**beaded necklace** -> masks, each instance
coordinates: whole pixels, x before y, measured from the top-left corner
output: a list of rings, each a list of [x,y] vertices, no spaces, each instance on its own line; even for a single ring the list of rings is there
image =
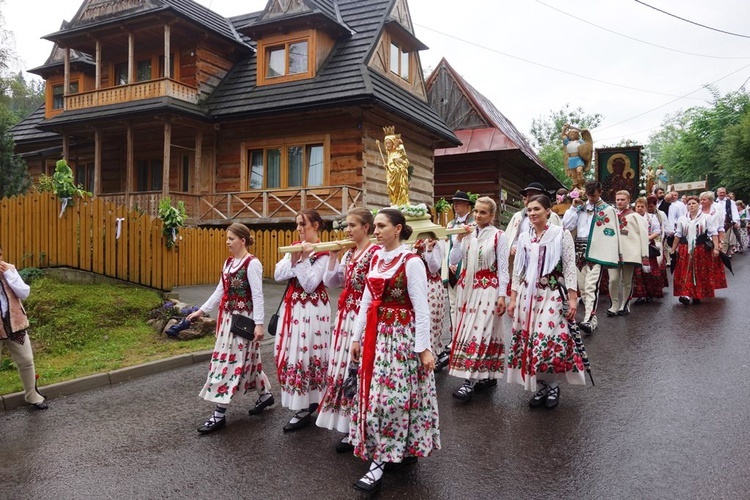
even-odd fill
[[[544,228],[540,235],[537,237],[535,234],[535,230],[534,226],[530,226],[530,233],[531,243],[536,243],[541,241],[546,233],[549,227],[549,223],[547,223]]]
[[[400,261],[401,254],[399,254],[390,261],[391,262],[386,263],[384,258],[378,260],[378,273],[384,274],[388,271],[394,268]]]

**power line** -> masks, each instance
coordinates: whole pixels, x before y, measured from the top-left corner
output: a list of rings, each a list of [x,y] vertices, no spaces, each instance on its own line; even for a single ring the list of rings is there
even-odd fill
[[[678,53],[694,56],[707,58],[720,59],[743,60],[750,59],[749,57],[712,56],[714,55],[701,54],[685,51],[660,45],[633,37],[610,29],[578,17],[541,1],[542,0],[534,0],[538,3],[555,11],[584,23],[595,27],[605,31],[631,40],[651,46]]]
[[[705,87],[705,85],[679,98],[673,100],[649,110],[627,119],[608,126],[594,129],[595,130],[600,131],[608,129],[627,122],[667,106],[682,99],[683,98],[687,98],[687,96],[696,92],[703,90]],[[713,85],[722,80],[742,71],[750,66],[749,64],[739,69],[732,72],[710,83],[709,85]]]
[[[539,67],[596,82],[604,84],[641,92],[664,96],[702,100],[704,99],[682,96],[678,96],[674,94],[665,93],[638,88],[590,77],[533,61],[510,54],[473,42],[437,30],[414,22],[415,25],[427,30],[488,51],[492,52]]]
[[[708,29],[714,31],[734,36],[745,38],[750,38],[750,35],[745,35],[731,32],[708,26],[685,18],[676,15],[653,6],[646,3],[640,0],[635,0],[636,2],[659,12],[686,22],[694,25]]]

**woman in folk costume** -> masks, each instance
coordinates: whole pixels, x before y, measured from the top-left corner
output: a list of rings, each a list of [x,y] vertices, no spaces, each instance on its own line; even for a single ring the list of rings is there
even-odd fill
[[[301,238],[301,252],[288,254],[277,263],[274,275],[276,281],[290,281],[283,302],[280,331],[275,340],[275,353],[278,379],[280,384],[282,405],[296,412],[284,428],[284,432],[294,431],[305,427],[312,422],[311,416],[317,409],[325,389],[329,350],[331,311],[328,294],[323,281],[324,272],[328,266],[329,252],[315,252],[313,244],[319,242],[318,232],[324,228],[324,222],[316,210],[300,211],[296,217],[297,230]]]
[[[441,353],[445,347],[442,338],[444,327],[446,299],[446,289],[442,282],[441,269],[445,254],[442,242],[431,238],[417,240],[414,244],[414,251],[423,261],[426,267],[428,284],[428,302],[430,310],[431,342],[433,352]]]
[[[470,400],[475,390],[481,390],[497,385],[497,378],[502,377],[504,368],[504,335],[501,317],[505,312],[508,276],[507,258],[508,254],[506,235],[492,225],[496,210],[495,201],[488,197],[480,197],[475,204],[475,216],[476,230],[459,235],[457,244],[451,251],[449,258],[451,263],[463,259],[464,267],[457,288],[457,311],[452,353],[449,365],[449,375],[466,379],[463,385],[453,392],[453,396],[465,402]]]
[[[274,399],[270,391],[270,383],[262,368],[259,342],[264,338],[264,303],[262,287],[262,266],[259,260],[248,252],[253,240],[248,228],[242,224],[235,223],[228,226],[226,244],[231,255],[224,264],[220,280],[213,294],[198,310],[190,314],[187,319],[191,321],[218,307],[218,314],[216,326],[216,341],[210,364],[207,378],[199,397],[216,404],[214,412],[197,431],[201,433],[211,433],[226,426],[225,412],[234,395],[239,391],[257,390],[259,397],[255,406],[249,410],[250,415],[259,414],[265,408],[274,404]],[[255,340],[251,341],[235,335],[230,331],[233,313],[253,318],[255,325]]]
[[[43,395],[38,392],[36,384],[36,375],[32,348],[30,339],[27,333],[29,321],[22,303],[29,295],[30,287],[23,280],[14,266],[7,262],[3,261],[3,250],[0,246],[0,355],[5,347],[7,348],[20,376],[24,391],[24,399],[34,410],[47,410],[48,406]]]
[[[383,209],[375,218],[375,235],[381,248],[374,255],[366,281],[367,285],[356,321],[351,349],[352,359],[360,362],[358,393],[353,407],[350,434],[355,456],[372,461],[368,472],[354,485],[366,493],[380,489],[385,463],[406,463],[429,455],[440,447],[439,421],[434,376],[435,359],[430,349],[430,323],[427,296],[427,281],[424,263],[401,242],[413,233],[401,212],[394,209]]]
[[[673,282],[673,294],[679,297],[679,302],[686,305],[690,303],[691,297],[694,304],[700,303],[703,298],[713,297],[716,283],[726,276],[719,276],[714,260],[719,257],[720,246],[717,226],[714,218],[703,213],[697,197],[689,196],[687,200],[688,214],[679,218],[675,228],[675,237],[672,247],[672,252],[677,252],[677,262],[675,268]],[[707,241],[713,242],[713,249],[707,249]]]
[[[649,201],[645,198],[641,197],[636,200],[635,205],[635,209],[636,213],[645,219],[646,223],[649,245],[649,261],[650,273],[644,273],[640,267],[635,268],[633,283],[633,295],[636,299],[634,304],[641,304],[646,302],[650,302],[655,298],[663,298],[664,278],[662,271],[663,263],[661,233],[662,235],[662,230],[659,218],[655,213],[649,212],[647,208]],[[659,255],[655,255],[655,251],[651,249],[658,249]],[[656,206],[655,197],[653,197],[654,201],[653,206]]]
[[[714,202],[715,197],[713,192],[707,191],[699,194],[699,202],[702,212],[708,217],[713,219],[717,227],[719,242],[723,241],[725,232],[725,228],[723,214],[717,208]],[[725,267],[719,255],[711,259],[716,269],[713,275],[715,278],[714,289],[720,289],[727,288],[727,284]]]
[[[658,209],[659,200],[654,194],[647,196],[647,212],[656,216],[661,229],[660,244],[658,247],[661,251],[661,257],[659,261],[659,266],[658,273],[661,277],[662,283],[662,288],[668,288],[669,286],[667,267],[670,263],[670,246],[667,240],[669,235],[674,233],[674,227],[671,225],[666,213]],[[656,272],[653,268],[652,274]]]
[[[529,230],[519,235],[511,295],[508,312],[512,319],[511,344],[508,356],[508,383],[520,383],[527,391],[536,392],[529,404],[532,408],[544,405],[549,409],[556,407],[560,397],[560,381],[578,385],[585,385],[584,365],[569,329],[569,321],[574,321],[578,301],[574,243],[570,232],[549,222],[551,203],[547,195],[537,195],[530,199],[527,208],[531,226]],[[564,313],[564,285],[568,285],[567,298],[569,309]]]
[[[379,247],[371,243],[370,239],[374,226],[374,218],[370,210],[360,207],[348,210],[346,231],[349,238],[356,243],[355,247],[346,251],[339,263],[338,252],[332,252],[323,280],[327,288],[344,287],[339,298],[337,312],[329,356],[326,390],[322,399],[316,424],[321,427],[347,434],[336,446],[336,452],[347,452],[353,449],[349,439],[352,401],[345,393],[345,382],[349,374],[350,346],[355,321],[360,308],[360,304],[365,287],[365,278],[369,269],[371,259]]]

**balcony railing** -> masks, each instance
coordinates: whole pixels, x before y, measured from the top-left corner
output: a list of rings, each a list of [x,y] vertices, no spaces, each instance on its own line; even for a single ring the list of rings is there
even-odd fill
[[[182,200],[185,204],[188,217],[194,223],[220,224],[233,221],[251,223],[292,222],[301,209],[315,209],[326,218],[338,218],[344,216],[349,209],[361,204],[362,189],[351,186],[342,185],[311,188],[283,189],[202,195],[183,193],[169,193],[173,205]],[[150,191],[129,194],[121,193],[105,194],[98,196],[106,201],[142,211],[152,216],[157,216],[159,202],[162,197],[162,191]]]
[[[91,91],[65,96],[65,110],[72,110],[83,109],[111,104],[115,104],[158,97],[169,97],[196,104],[199,96],[198,89],[168,78],[163,78],[152,80]]]

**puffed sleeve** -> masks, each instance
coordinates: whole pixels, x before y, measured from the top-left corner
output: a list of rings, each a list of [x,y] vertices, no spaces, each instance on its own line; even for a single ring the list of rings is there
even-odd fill
[[[256,325],[263,324],[264,322],[264,309],[263,282],[262,278],[263,270],[262,265],[258,259],[255,258],[249,263],[248,268],[247,279],[250,287],[253,303],[253,319]]]
[[[677,238],[682,238],[684,235],[684,220],[681,218],[675,223],[674,228],[674,236]]]
[[[428,290],[426,273],[424,263],[419,258],[411,258],[406,262],[407,289],[415,314],[415,328],[416,330],[414,351],[418,353],[431,349],[430,326],[430,312],[428,302]]]
[[[24,300],[30,295],[30,286],[25,283],[14,266],[10,266],[9,269],[4,272],[4,277],[9,286],[20,300]]]
[[[507,286],[509,282],[508,255],[508,244],[506,235],[503,233],[499,235],[496,247],[497,269],[497,276],[499,285],[498,290],[498,297],[507,297]]]
[[[444,255],[443,242],[438,240],[431,251],[425,251],[423,254],[428,269],[430,273],[436,273],[440,271]]]
[[[367,312],[372,301],[372,296],[368,286],[366,287],[361,300],[359,312],[356,318],[352,335],[352,341],[359,342],[365,329],[367,316]]]
[[[450,251],[449,258],[449,265],[457,265],[462,260],[463,254],[463,245],[464,240],[460,240],[459,241],[457,237]],[[466,238],[472,237],[469,234]]]
[[[221,277],[218,284],[216,288],[212,294],[200,308],[203,312],[207,314],[216,309],[222,297],[224,292],[224,288],[223,283]]]
[[[311,259],[304,259],[295,266],[292,270],[303,290],[308,293],[313,293],[323,279],[323,275],[328,266],[329,256],[327,254],[317,256],[314,263],[311,263]]]
[[[571,206],[565,213],[562,220],[562,224],[564,228],[569,231],[577,230],[577,227],[579,212],[576,207]]]
[[[577,290],[577,269],[575,259],[575,247],[573,237],[569,231],[565,230],[563,234],[562,243],[562,260],[563,274],[566,286],[570,290]]]
[[[274,280],[280,282],[288,280],[296,276],[295,275],[292,265],[292,254],[287,254],[275,265]]]
[[[720,224],[716,217],[708,217],[706,223],[707,235],[711,237],[719,234],[718,228],[724,224]]]
[[[338,288],[343,287],[345,281],[345,277],[344,275],[347,263],[351,255],[351,249],[343,255],[341,262],[335,259],[333,270],[329,270],[327,266],[323,276],[323,283],[328,288]]]

